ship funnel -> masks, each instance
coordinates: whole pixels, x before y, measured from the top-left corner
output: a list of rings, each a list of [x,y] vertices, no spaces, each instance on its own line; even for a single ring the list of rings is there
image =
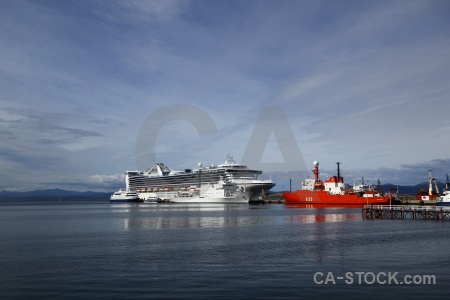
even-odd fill
[[[312,169],[314,175],[314,179],[317,183],[319,180],[319,168],[318,170],[319,163],[318,161],[314,161],[313,163],[314,167],[313,171]]]

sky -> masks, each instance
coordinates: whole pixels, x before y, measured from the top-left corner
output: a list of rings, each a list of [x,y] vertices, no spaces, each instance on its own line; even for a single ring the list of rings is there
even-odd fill
[[[0,190],[15,191],[55,188],[84,191],[111,191],[124,186],[124,171],[149,168],[156,162],[161,162],[175,170],[222,163],[228,154],[233,154],[235,161],[263,171],[261,178],[272,178],[277,184],[274,190],[286,189],[291,177],[294,189],[310,173],[314,161],[320,161],[321,179],[336,174],[336,161],[341,162],[341,171],[347,182],[364,177],[374,184],[379,177],[382,183],[414,185],[428,180],[428,169],[433,169],[433,176],[442,182],[450,171],[450,2],[446,0],[408,1],[334,1],[278,0],[274,1],[192,0],[120,0],[45,1],[0,0]]]

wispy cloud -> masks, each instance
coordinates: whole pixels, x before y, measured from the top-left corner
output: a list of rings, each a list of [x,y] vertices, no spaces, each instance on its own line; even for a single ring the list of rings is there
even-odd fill
[[[136,167],[133,159],[138,131],[145,119],[153,112],[166,105],[181,103],[197,106],[210,114],[218,129],[215,134],[200,137],[188,123],[173,122],[162,129],[157,142],[157,158],[176,168],[190,167],[199,162],[216,163],[231,151],[240,162],[262,106],[277,105],[283,107],[306,162],[320,160],[323,165],[333,165],[336,160],[344,161],[349,169],[377,170],[383,167],[394,175],[420,162],[446,161],[448,144],[443,138],[450,133],[450,121],[447,116],[449,94],[450,51],[448,1],[179,1],[175,0],[157,1],[3,1],[0,14],[0,149],[3,175],[18,170],[42,168],[41,172],[22,172],[8,182],[10,187],[62,182],[59,178],[69,176],[68,182],[90,181],[92,174],[117,174]],[[277,145],[269,144],[265,159],[278,159]]]
[[[189,4],[189,0],[154,0],[150,1],[142,0],[114,0],[109,2],[97,1],[88,1],[90,6],[92,4],[94,8],[94,12],[114,23],[119,22],[135,23],[144,22],[148,23],[153,22],[170,22],[175,20],[183,13]]]
[[[3,108],[0,113],[3,115],[8,114],[7,118],[13,118],[13,120],[0,120],[1,123],[7,132],[10,139],[21,140],[28,143],[33,141],[38,143],[49,144],[57,144],[80,143],[83,138],[94,137],[104,137],[101,133],[86,129],[70,127],[75,123],[76,125],[88,128],[94,126],[101,128],[101,125],[105,125],[108,121],[95,119],[82,109],[76,110],[71,113],[53,113],[40,111],[31,109]]]

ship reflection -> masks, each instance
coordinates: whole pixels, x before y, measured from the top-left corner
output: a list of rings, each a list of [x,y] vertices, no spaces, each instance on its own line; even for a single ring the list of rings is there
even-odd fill
[[[236,217],[221,217],[217,216],[203,217],[166,217],[162,217],[140,218],[139,219],[133,218],[124,218],[124,229],[128,230],[139,229],[137,230],[149,229],[188,228],[207,228],[216,227],[239,226],[245,226],[264,223],[268,221],[263,218],[247,217],[234,218]]]
[[[202,212],[209,211],[228,211],[243,210],[247,209],[247,206],[242,204],[226,204],[204,203],[190,203],[186,204],[178,203],[164,204],[142,203],[138,203],[139,211],[143,211],[147,210],[164,212],[169,211],[204,211]]]
[[[363,206],[359,204],[354,205],[344,204],[286,204],[285,207],[290,208],[305,208],[324,209],[341,209],[348,208],[357,209],[361,209]]]
[[[322,222],[331,223],[342,222],[355,221],[360,219],[360,214],[356,213],[350,214],[352,213],[348,213],[346,214],[319,214],[305,215],[301,215],[289,216],[289,222],[292,223],[324,223]]]
[[[298,249],[298,252],[301,253],[305,251],[304,246],[307,252],[312,254],[317,262],[321,264],[328,261],[331,256],[335,260],[341,260],[344,256],[345,248],[342,243],[342,237],[348,227],[345,223],[362,221],[360,209],[360,205],[335,205],[289,204],[284,207],[294,213],[284,217],[285,221],[294,224],[299,224],[293,228],[305,229],[309,234],[304,238],[307,243]]]
[[[263,216],[257,216],[253,215],[249,216],[241,215],[236,217],[236,211],[244,210],[248,210],[248,206],[228,204],[198,204],[179,205],[163,204],[153,205],[155,204],[145,205],[140,204],[133,214],[123,219],[123,226],[125,230],[157,229],[176,228],[205,228],[235,226],[245,226],[266,223],[272,221],[268,218]]]
[[[360,220],[360,212],[358,211],[350,213],[348,209],[355,209],[360,208],[360,205],[335,205],[313,204],[289,204],[285,207],[292,209],[302,209],[301,212],[305,214],[293,215],[289,216],[289,222],[294,223],[315,223],[330,222],[328,223],[342,222]],[[330,212],[336,212],[338,213],[329,213]]]

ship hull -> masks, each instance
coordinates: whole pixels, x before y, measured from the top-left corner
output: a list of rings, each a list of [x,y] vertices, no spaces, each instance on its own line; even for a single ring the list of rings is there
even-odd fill
[[[184,194],[180,194],[175,192],[169,193],[143,193],[139,196],[144,199],[156,199],[160,202],[183,203],[231,203],[248,204],[249,200],[249,192],[245,192],[235,191],[229,196],[224,196],[224,193],[222,189],[219,190],[209,189],[205,192],[200,194],[196,193],[192,193],[191,195]]]
[[[131,199],[110,199],[110,203],[131,203],[138,202],[139,199],[135,198]]]
[[[270,181],[256,181],[248,183],[239,182],[241,183],[215,184],[205,184],[200,189],[188,190],[175,190],[173,187],[171,191],[153,192],[139,192],[139,199],[146,199],[145,202],[149,199],[154,199],[160,202],[187,203],[238,203],[247,204],[251,201],[258,200],[262,198],[266,192],[270,190],[275,184]]]
[[[237,182],[238,186],[239,184],[239,189],[243,189],[244,191],[248,193],[248,199],[253,200],[258,200],[262,198],[269,190],[275,186],[275,183],[267,181],[262,181],[258,182],[246,183],[241,183]]]
[[[432,200],[430,201],[435,201],[439,196],[440,195],[417,195],[416,198],[418,200],[427,201]]]
[[[285,200],[286,204],[313,204],[336,205],[355,205],[380,204],[389,204],[390,200],[389,197],[383,196],[373,196],[373,195],[366,197],[362,196],[358,196],[355,194],[338,195],[334,194],[330,194],[324,191],[298,190],[294,192],[284,192],[282,193]]]

